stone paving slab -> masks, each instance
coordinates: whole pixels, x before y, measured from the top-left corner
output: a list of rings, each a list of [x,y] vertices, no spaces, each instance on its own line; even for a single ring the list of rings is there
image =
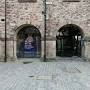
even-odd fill
[[[57,62],[36,62],[24,64],[20,63],[0,63],[0,90],[90,90],[90,63],[88,62],[84,62],[72,61],[72,62],[68,60],[69,61]]]

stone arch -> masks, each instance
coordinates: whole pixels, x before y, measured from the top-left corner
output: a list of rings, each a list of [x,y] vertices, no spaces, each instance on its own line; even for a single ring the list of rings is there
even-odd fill
[[[16,29],[15,39],[15,43],[16,42],[14,46],[16,47],[15,50],[16,58],[37,58],[41,57],[41,34],[38,28],[37,28],[33,25],[27,24],[23,24],[25,25],[22,25]],[[25,48],[26,46],[27,48],[28,49]],[[21,43],[22,41],[22,45]]]
[[[83,31],[78,25],[74,24],[67,24],[63,26],[58,30],[58,32],[56,36],[56,56],[66,57],[69,56],[69,57],[74,56],[83,57],[84,55],[84,40],[83,39],[84,35]]]
[[[41,35],[41,32],[38,28],[37,26],[30,24],[23,24],[19,26],[18,26],[14,29],[15,33],[14,39],[16,37],[18,32],[24,27],[26,27],[30,26],[34,27],[39,30],[39,31]]]

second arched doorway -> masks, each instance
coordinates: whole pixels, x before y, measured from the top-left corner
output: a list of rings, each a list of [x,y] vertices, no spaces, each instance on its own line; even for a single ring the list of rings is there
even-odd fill
[[[29,25],[25,25],[24,27],[20,28],[19,32],[17,34],[17,58],[36,58],[41,57],[41,35],[39,31],[35,26]]]
[[[62,57],[69,57],[76,56],[81,57],[82,55],[82,50],[83,40],[82,42],[83,34],[82,30],[79,26],[72,24],[68,24],[64,26],[59,29],[58,34],[56,37],[56,55]]]

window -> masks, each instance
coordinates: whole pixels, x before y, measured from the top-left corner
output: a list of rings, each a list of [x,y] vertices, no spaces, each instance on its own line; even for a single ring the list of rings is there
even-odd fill
[[[29,2],[37,2],[37,0],[18,0],[18,2],[22,3]]]
[[[63,0],[63,2],[80,2],[80,0]]]

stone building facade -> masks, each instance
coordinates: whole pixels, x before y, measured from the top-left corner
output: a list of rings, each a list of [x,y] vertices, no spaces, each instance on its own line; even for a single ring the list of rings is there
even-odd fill
[[[81,57],[84,58],[89,59],[90,57],[90,0],[69,0],[47,0],[46,5],[47,3],[47,16],[46,20],[47,24],[46,36],[47,34],[46,49],[46,53],[47,58],[55,58],[57,57],[56,52],[56,37],[58,34],[59,29],[65,25],[72,24],[72,25],[76,25],[81,28],[81,29],[83,33],[82,41],[83,39],[83,44],[81,52]],[[43,59],[44,51],[44,39],[43,41],[44,35],[44,13],[43,15],[44,8],[44,4],[43,0],[38,0],[35,2],[26,2],[22,3],[17,0],[6,0],[6,22],[7,40],[7,56],[8,60],[16,60],[18,59],[17,56],[17,35],[19,31],[23,28],[27,26],[33,26],[37,28],[40,32],[41,36],[41,54],[40,58],[42,57]],[[1,61],[4,61],[5,41],[5,4],[5,0],[2,0],[0,3],[0,55]]]

